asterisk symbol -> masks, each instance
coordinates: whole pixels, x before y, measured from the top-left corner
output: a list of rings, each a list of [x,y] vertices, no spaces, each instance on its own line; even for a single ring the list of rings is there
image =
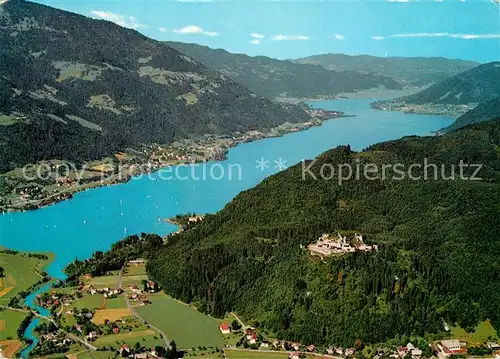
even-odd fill
[[[264,159],[262,156],[260,160],[256,160],[257,164],[256,168],[261,169],[259,170],[263,171],[267,168],[269,168],[269,161]]]
[[[274,160],[275,164],[275,169],[278,169],[276,170],[281,171],[287,168],[286,163],[287,161],[281,158],[281,157],[277,160]]]

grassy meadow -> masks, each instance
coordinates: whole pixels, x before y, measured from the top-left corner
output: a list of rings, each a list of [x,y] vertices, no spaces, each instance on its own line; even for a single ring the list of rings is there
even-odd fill
[[[149,297],[153,304],[135,309],[147,322],[156,326],[164,332],[170,340],[174,340],[178,348],[187,349],[200,346],[209,347],[217,347],[222,348],[225,344],[224,339],[219,330],[220,321],[203,314],[199,312],[195,309],[168,296],[163,294]]]
[[[0,310],[0,341],[6,340],[19,339],[17,335],[17,330],[21,323],[27,315],[26,313],[18,312],[10,310]]]
[[[0,252],[0,262],[5,272],[3,278],[0,278],[0,305],[6,305],[12,297],[16,296],[20,292],[27,289],[37,282],[42,278],[39,273],[43,271],[48,264],[53,260],[54,256],[49,253],[43,253],[50,258],[47,260],[42,260],[32,257],[28,257],[25,253],[19,252],[16,254],[11,254],[4,252]]]

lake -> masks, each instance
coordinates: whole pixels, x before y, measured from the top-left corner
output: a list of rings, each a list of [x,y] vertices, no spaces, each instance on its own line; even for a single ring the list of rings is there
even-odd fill
[[[94,189],[76,194],[72,199],[35,211],[11,213],[0,215],[0,244],[14,250],[52,252],[56,254],[55,262],[47,270],[52,277],[63,277],[63,267],[76,258],[82,259],[90,256],[94,251],[108,249],[110,245],[128,235],[143,232],[150,232],[165,235],[177,228],[167,223],[162,220],[186,212],[211,213],[219,210],[240,192],[254,186],[268,176],[278,171],[276,162],[290,166],[308,158],[312,158],[335,146],[349,144],[355,150],[361,150],[371,144],[410,135],[427,135],[451,124],[454,120],[450,117],[410,114],[372,110],[368,104],[376,99],[330,100],[311,102],[312,106],[326,109],[343,111],[347,114],[357,116],[328,120],[321,126],[280,137],[243,144],[229,150],[227,162],[210,163],[193,167],[182,166],[161,170],[150,175],[135,178],[127,183]],[[263,160],[266,165],[257,169],[257,161]],[[167,179],[177,172],[176,178]],[[206,179],[202,178],[205,169]]]

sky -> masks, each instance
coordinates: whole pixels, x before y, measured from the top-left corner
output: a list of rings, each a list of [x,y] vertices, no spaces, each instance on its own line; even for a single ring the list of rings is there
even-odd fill
[[[199,43],[214,48],[223,48],[231,52],[244,53],[254,56],[261,55],[282,59],[298,58],[323,53],[367,54],[384,57],[399,56],[438,56],[488,62],[500,59],[500,0],[359,0],[305,1],[255,0],[120,0],[36,0],[40,3],[100,19],[106,19],[136,30],[154,39]]]

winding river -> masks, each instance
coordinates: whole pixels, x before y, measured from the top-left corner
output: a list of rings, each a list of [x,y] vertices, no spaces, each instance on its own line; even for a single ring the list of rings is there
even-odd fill
[[[210,163],[193,167],[181,166],[161,170],[150,175],[137,177],[126,183],[94,189],[76,194],[73,199],[35,211],[12,213],[0,215],[0,245],[16,250],[54,252],[57,258],[47,270],[52,277],[63,277],[63,267],[76,258],[84,259],[97,250],[106,250],[113,243],[128,235],[143,232],[152,232],[165,235],[176,229],[173,225],[166,223],[162,220],[186,212],[211,213],[219,210],[240,192],[254,186],[268,176],[277,172],[280,164],[290,166],[306,158],[312,158],[335,146],[349,144],[355,150],[361,150],[371,144],[410,135],[430,135],[435,131],[450,125],[453,119],[449,117],[411,114],[373,110],[368,104],[376,99],[329,100],[312,102],[311,106],[333,110],[339,110],[356,117],[340,118],[324,122],[321,126],[283,136],[240,145],[229,150],[227,162]],[[33,322],[26,332],[26,336],[33,338]],[[263,160],[265,165],[257,168],[258,162]],[[29,356],[29,350],[24,350],[23,357]],[[33,304],[31,295],[27,302]]]

